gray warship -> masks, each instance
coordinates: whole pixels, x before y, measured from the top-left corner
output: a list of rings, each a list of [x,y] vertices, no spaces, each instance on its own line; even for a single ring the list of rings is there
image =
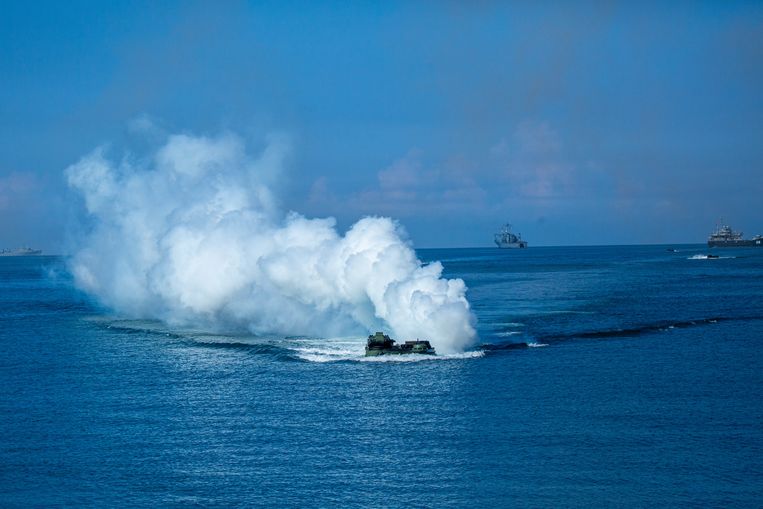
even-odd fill
[[[763,236],[758,235],[750,239],[744,239],[742,232],[735,231],[728,225],[720,223],[712,234],[709,235],[707,243],[709,247],[763,247]]]
[[[0,250],[0,256],[32,256],[41,255],[43,251],[33,249],[26,247],[14,249],[4,249]]]
[[[400,345],[396,345],[394,340],[382,332],[378,332],[368,336],[367,343],[365,350],[365,356],[397,355],[406,354],[421,354],[434,355],[435,351],[429,341],[421,340],[407,341]]]
[[[511,224],[506,223],[499,232],[494,235],[494,241],[499,248],[526,248],[528,245],[526,241],[522,240],[521,234],[515,234],[511,232]]]

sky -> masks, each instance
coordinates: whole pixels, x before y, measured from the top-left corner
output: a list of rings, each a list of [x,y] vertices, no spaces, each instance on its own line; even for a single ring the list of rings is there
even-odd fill
[[[27,245],[61,253],[79,220],[76,194],[67,187],[64,170],[101,145],[116,159],[148,150],[152,138],[181,133],[210,136],[236,132],[255,154],[275,135],[288,140],[290,151],[276,192],[283,208],[311,217],[334,216],[343,230],[365,215],[391,216],[402,223],[415,247],[490,247],[494,233],[507,221],[533,246],[703,242],[721,217],[748,236],[763,232],[763,3],[757,2],[170,2],[7,2],[0,9],[0,249]]]

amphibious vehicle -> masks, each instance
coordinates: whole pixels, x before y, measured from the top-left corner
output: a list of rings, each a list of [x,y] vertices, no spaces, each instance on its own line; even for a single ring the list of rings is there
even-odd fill
[[[435,351],[429,341],[424,340],[406,341],[402,344],[396,345],[394,340],[382,332],[378,332],[368,336],[365,352],[366,356],[394,355],[409,354],[421,354],[434,355]]]

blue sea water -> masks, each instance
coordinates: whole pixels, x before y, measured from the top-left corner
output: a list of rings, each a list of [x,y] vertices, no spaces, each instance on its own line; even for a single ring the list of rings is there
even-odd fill
[[[368,362],[362,358],[363,338],[266,338],[172,329],[158,322],[119,319],[98,307],[73,288],[60,257],[0,258],[0,507],[646,507],[761,507],[763,494],[763,249],[715,249],[718,259],[702,258],[703,246],[681,246],[673,253],[661,246],[535,248],[524,250],[472,249],[420,250],[421,260],[442,260],[447,276],[464,278],[478,320],[479,346],[464,355],[402,362]]]

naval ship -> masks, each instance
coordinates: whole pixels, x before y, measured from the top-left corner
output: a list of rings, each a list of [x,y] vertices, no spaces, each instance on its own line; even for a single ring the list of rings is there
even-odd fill
[[[506,223],[502,228],[501,231],[494,235],[494,241],[499,248],[526,248],[528,244],[521,238],[521,234],[515,234],[511,232],[511,224]]]
[[[733,231],[729,225],[720,224],[716,229],[708,238],[708,247],[763,247],[763,236],[758,235],[750,239],[744,239],[742,232]]]
[[[33,256],[42,254],[42,250],[36,250],[26,247],[14,249],[4,249],[0,250],[0,256]]]

